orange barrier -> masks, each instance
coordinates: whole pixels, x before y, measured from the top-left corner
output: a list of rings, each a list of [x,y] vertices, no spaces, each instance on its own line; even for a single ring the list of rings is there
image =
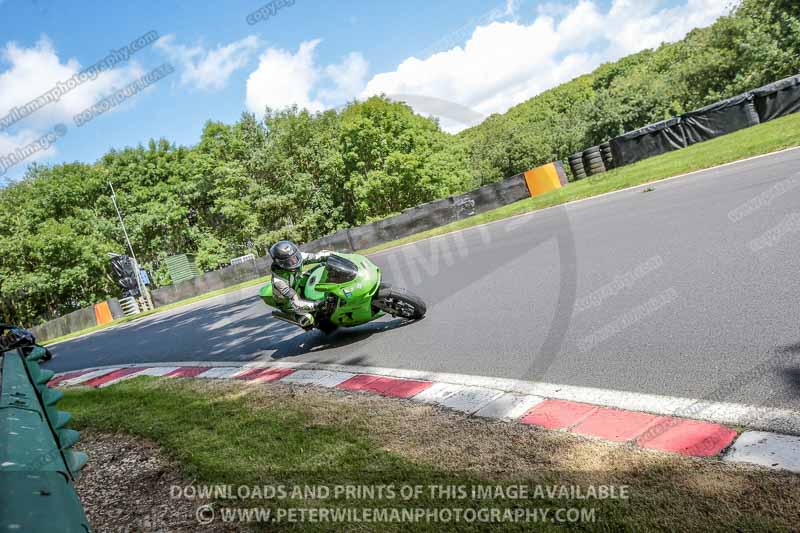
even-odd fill
[[[113,317],[110,309],[108,303],[109,302],[103,302],[95,305],[94,308],[97,325],[102,325],[113,321]]]
[[[562,176],[563,168],[560,173],[557,163],[550,163],[527,171],[524,174],[525,181],[531,196],[536,196],[561,187],[565,182],[564,176]]]

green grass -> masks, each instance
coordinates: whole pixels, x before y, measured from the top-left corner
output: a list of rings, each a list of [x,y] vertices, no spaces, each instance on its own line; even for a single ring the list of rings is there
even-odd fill
[[[154,390],[153,380],[145,378],[127,382],[112,388],[96,390],[70,390],[60,406],[73,414],[76,428],[129,433],[153,440],[162,446],[170,457],[180,462],[187,477],[209,485],[258,486],[286,486],[387,485],[473,484],[481,482],[475,477],[444,472],[429,465],[415,464],[370,442],[368,429],[362,424],[320,424],[305,410],[297,406],[274,403],[266,407],[255,407],[247,398],[235,393],[208,395],[200,393],[197,387],[184,381]],[[219,501],[219,505],[270,507],[275,513],[278,507],[381,507],[444,506],[448,502],[423,497],[412,502],[398,502],[394,500],[330,500],[286,499],[278,503],[267,501],[243,502]],[[509,502],[487,500],[482,505],[509,507]],[[388,525],[381,530],[404,531],[408,526]],[[479,531],[479,527],[458,527],[459,531]],[[537,502],[538,506],[557,502]],[[317,530],[308,523],[307,530]]]
[[[369,248],[357,252],[368,254],[521,214],[559,205],[572,201],[599,195],[742,159],[800,145],[800,112],[679,150],[665,154],[569,184],[560,189],[532,198],[522,200],[463,220]],[[142,314],[124,318],[102,326],[97,326],[46,341],[45,345],[66,340],[111,326],[165,311],[260,283],[265,283],[269,278],[265,277],[177,302]]]
[[[118,387],[98,390],[83,389],[67,391],[67,399],[61,406],[73,414],[76,426],[82,428],[90,427],[131,433],[149,438],[161,444],[186,467],[188,476],[223,483],[243,482],[255,484],[263,473],[253,466],[254,461],[268,463],[271,476],[306,476],[316,472],[321,481],[328,476],[338,476],[339,472],[356,473],[376,467],[382,469],[402,468],[395,459],[371,446],[364,438],[345,427],[312,425],[307,413],[279,405],[271,406],[267,412],[255,409],[243,399],[231,395],[215,398],[198,393],[188,381],[174,382],[154,390],[152,379],[145,378],[127,382]]]
[[[530,509],[573,507],[596,510],[596,523],[570,524],[591,530],[683,530],[740,529],[779,530],[789,528],[800,502],[800,476],[742,468],[713,461],[702,461],[671,454],[656,454],[561,433],[478,419],[441,411],[427,405],[306,387],[207,380],[139,378],[102,389],[68,389],[59,407],[72,413],[75,427],[108,433],[122,432],[155,441],[168,456],[179,463],[183,477],[201,485],[265,486],[326,485],[395,485],[445,486],[566,484],[571,485],[628,485],[630,499],[531,498],[526,500],[476,497],[443,498],[424,493],[412,499],[298,499],[242,501],[216,500],[216,506],[264,506],[272,509],[298,507]],[[402,531],[421,529],[483,531],[487,524],[426,524],[415,528],[407,524],[381,524],[380,530]],[[531,524],[494,524],[502,530],[530,530]],[[375,530],[375,524],[349,524],[347,530]],[[316,530],[317,524],[300,524],[295,529]],[[536,529],[555,530],[554,524],[536,524]]]

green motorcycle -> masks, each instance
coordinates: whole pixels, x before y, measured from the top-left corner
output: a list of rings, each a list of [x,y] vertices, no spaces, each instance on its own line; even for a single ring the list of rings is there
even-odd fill
[[[381,281],[381,270],[366,257],[356,254],[335,253],[331,255],[326,262],[315,265],[300,276],[295,290],[307,300],[325,301],[314,313],[299,320],[287,304],[279,303],[273,298],[273,289],[271,283],[263,287],[259,294],[264,303],[279,310],[272,313],[274,318],[297,325],[307,330],[317,328],[327,334],[331,333],[339,327],[349,327],[361,325],[386,315],[413,320],[422,318],[426,312],[426,305],[422,299],[405,289],[392,287]]]

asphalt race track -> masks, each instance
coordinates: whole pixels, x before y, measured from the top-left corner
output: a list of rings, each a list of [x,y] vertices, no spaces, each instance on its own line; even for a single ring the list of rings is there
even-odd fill
[[[317,331],[308,333],[268,317],[270,310],[257,299],[257,286],[53,346],[54,360],[45,366],[56,371],[132,362],[281,360],[367,365],[514,378],[573,385],[800,409],[800,150],[793,150],[651,185],[654,190],[635,189],[507,220],[373,255],[372,259],[384,269],[384,278],[414,291],[428,301],[428,316],[415,324],[389,319],[326,336]],[[732,211],[750,200],[750,207]]]

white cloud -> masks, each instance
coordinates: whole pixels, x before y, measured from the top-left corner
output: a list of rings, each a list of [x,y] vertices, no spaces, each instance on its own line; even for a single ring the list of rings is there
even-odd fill
[[[356,52],[352,52],[346,56],[342,62],[338,64],[328,65],[325,69],[325,73],[334,85],[334,89],[327,89],[320,91],[320,98],[326,101],[341,101],[351,98],[360,92],[365,86],[368,67],[368,63],[360,53]]]
[[[314,53],[321,41],[317,39],[301,43],[296,53],[282,49],[272,48],[265,51],[260,58],[258,68],[251,73],[247,81],[246,102],[248,110],[261,114],[267,106],[274,109],[284,108],[295,104],[313,111],[318,111],[341,103],[346,100],[355,96],[363,89],[367,75],[368,63],[361,54],[356,52],[348,54],[340,63],[323,66],[318,65],[315,61]]]
[[[688,0],[683,4],[668,8],[659,9],[660,2],[653,0],[615,0],[605,19],[616,26],[609,32],[612,37],[612,53],[625,54],[648,48],[656,47],[663,42],[672,42],[680,39],[693,28],[707,25],[720,16],[728,12],[731,4],[730,0]]]
[[[324,106],[321,102],[311,97],[311,92],[319,77],[319,70],[314,64],[313,52],[321,40],[302,41],[296,54],[280,49],[270,48],[261,55],[257,69],[251,73],[247,81],[246,104],[249,110],[261,114],[267,106],[274,108],[283,108],[295,104],[313,111],[321,110]]]
[[[460,26],[447,32],[434,42],[423,49],[419,55],[423,57],[427,57],[439,52],[453,48],[460,45],[468,39],[476,27],[484,26],[496,21],[500,21],[509,18],[513,19],[517,16],[518,0],[506,0],[504,7],[501,8],[496,6],[489,10],[479,15],[472,17]]]
[[[30,113],[19,116],[10,114],[13,109],[19,108],[54,89],[59,84],[63,85],[85,67],[73,58],[63,60],[58,56],[53,43],[44,35],[32,46],[27,48],[10,41],[0,48],[0,64],[6,64],[5,70],[0,70],[0,158],[38,139],[57,123],[72,125],[72,118],[114,90],[119,89],[144,74],[144,70],[134,61],[130,61],[113,69],[101,72],[94,80],[88,79],[63,95]],[[28,163],[53,156],[57,151],[56,145],[33,155],[5,175],[20,176]]]
[[[412,56],[402,61],[393,71],[376,74],[365,83],[369,64],[360,53],[352,52],[336,65],[318,66],[314,57],[321,40],[304,41],[295,52],[272,47],[262,54],[258,67],[248,78],[246,103],[249,110],[259,113],[266,107],[281,108],[294,104],[315,111],[341,104],[354,97],[363,98],[382,93],[407,102],[419,113],[440,117],[443,129],[454,132],[474,124],[479,118],[492,113],[503,112],[545,90],[592,70],[601,64],[640,50],[680,39],[691,29],[708,25],[728,10],[729,0],[684,0],[683,4],[664,8],[665,0],[614,0],[607,10],[595,0],[580,0],[576,2],[551,2],[538,5],[534,19],[529,23],[518,22],[519,10],[516,0],[506,0],[504,8],[496,8],[471,22],[475,27],[464,26],[440,39],[429,51],[447,47],[444,51],[427,53],[422,59]]]
[[[82,66],[76,59],[72,58],[62,62],[49,39],[43,36],[37,43],[30,48],[19,47],[15,42],[7,43],[0,51],[0,58],[10,66],[0,73],[0,118],[5,116],[12,108],[24,105],[54,88],[60,82],[64,82],[82,70]],[[69,122],[71,118],[93,104],[102,96],[117,88],[121,87],[144,74],[143,69],[134,61],[120,67],[101,72],[95,80],[88,80],[68,92],[57,101],[48,104],[22,119],[21,124],[27,127],[44,128],[58,122]]]
[[[180,81],[181,85],[189,85],[205,90],[214,90],[223,89],[232,73],[246,66],[260,45],[259,39],[252,35],[225,45],[219,45],[213,49],[209,50],[200,45],[191,47],[175,43],[175,36],[171,34],[161,37],[155,44],[156,48],[164,52],[169,59],[182,69]]]
[[[606,12],[593,0],[582,0],[562,10],[555,4],[548,4],[529,25],[515,21],[503,22],[495,21],[476,27],[463,44],[421,59],[410,57],[401,62],[395,70],[374,75],[359,96],[363,98],[380,93],[421,95],[452,101],[483,114],[501,112],[547,89],[592,70],[600,64],[643,49],[658,46],[661,42],[678,40],[693,28],[707,25],[728,11],[729,0],[689,0],[674,7],[662,7],[663,3],[657,0],[615,0]],[[456,131],[468,125],[453,126],[448,123],[447,130]]]

